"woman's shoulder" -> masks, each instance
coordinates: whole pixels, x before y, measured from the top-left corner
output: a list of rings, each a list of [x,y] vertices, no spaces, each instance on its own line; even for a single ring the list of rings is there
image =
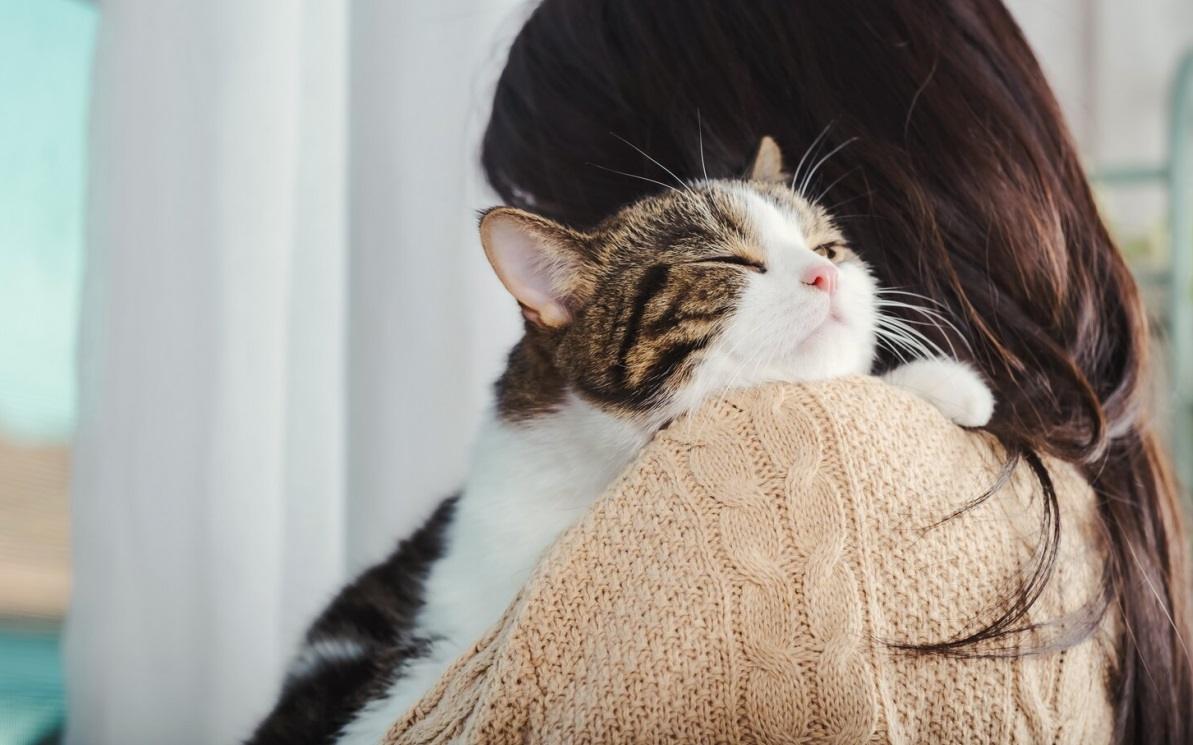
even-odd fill
[[[790,522],[782,539],[796,555],[833,557],[856,574],[859,590],[878,602],[871,607],[889,613],[876,631],[885,639],[919,644],[958,638],[996,611],[997,601],[1023,586],[1055,540],[1054,583],[1064,583],[1064,598],[1045,593],[1032,620],[1041,623],[1047,615],[1064,616],[1101,592],[1103,553],[1095,495],[1075,467],[1051,458],[1042,460],[1054,503],[1025,459],[1011,460],[991,434],[956,426],[926,401],[870,376],[794,385],[782,384],[737,392],[675,423],[653,445],[653,454],[694,505],[734,510],[748,504],[786,515]],[[747,535],[740,550],[756,549]]]
[[[975,717],[965,729],[1018,728],[1020,740],[1098,741],[1110,726],[1109,675],[1115,652],[1115,617],[1107,616],[1089,640],[1062,653],[1034,656],[999,665],[891,652],[899,646],[936,644],[962,638],[997,621],[1035,581],[1044,580],[1034,607],[1015,627],[1035,627],[1032,632],[1001,637],[967,651],[1004,656],[1015,650],[1062,646],[1092,610],[1101,610],[1104,558],[1095,495],[1075,467],[1048,457],[1042,461],[1055,503],[1025,460],[1012,461],[990,434],[956,426],[926,401],[872,377],[764,387],[736,393],[675,424],[658,442],[660,457],[692,504],[720,512],[704,522],[710,535],[729,524],[738,528],[721,536],[720,554],[736,569],[762,566],[757,555],[786,556],[781,565],[794,570],[793,600],[807,620],[811,636],[823,642],[820,664],[831,670],[869,669],[872,690],[881,694],[881,679],[897,684],[877,700],[913,729],[936,717],[923,706],[956,706],[946,717]],[[949,695],[942,681],[959,677],[1006,706],[979,713],[962,704],[905,695],[908,690]],[[749,580],[765,587],[761,573]]]
[[[700,467],[740,472],[750,465],[784,473],[791,487],[802,478],[831,482],[846,509],[862,509],[870,518],[898,518],[898,522],[934,525],[975,502],[998,504],[1034,524],[1042,485],[1025,462],[1014,463],[1008,472],[1008,455],[991,434],[957,426],[926,400],[874,377],[859,376],[798,384],[776,384],[730,393],[669,426],[651,447]],[[1090,489],[1076,467],[1045,457],[1044,465],[1064,513],[1081,525],[1096,519],[1096,506]],[[799,496],[784,492],[785,500]],[[874,528],[894,527],[884,522]],[[994,500],[979,499],[989,493]]]
[[[1114,649],[1107,636],[1055,654],[1007,658],[974,659],[906,654],[897,645],[948,641],[996,617],[1003,601],[1023,585],[1041,536],[1040,497],[1029,476],[1018,473],[981,504],[961,510],[997,482],[1003,459],[988,436],[956,428],[929,405],[873,379],[844,379],[804,385],[778,385],[731,393],[665,428],[589,513],[553,545],[505,618],[396,729],[393,742],[423,742],[428,732],[464,732],[463,742],[516,743],[531,731],[546,741],[721,741],[766,740],[936,742],[961,732],[981,741],[1105,742],[1109,732],[1108,672]],[[1092,499],[1070,473],[1063,476],[1062,542],[1053,580],[1027,621],[1040,624],[1085,601],[1100,579],[1100,554],[1072,515]]]

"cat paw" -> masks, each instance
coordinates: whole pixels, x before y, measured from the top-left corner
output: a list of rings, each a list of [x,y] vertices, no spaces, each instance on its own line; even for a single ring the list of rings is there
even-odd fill
[[[994,410],[995,402],[992,392],[980,375],[968,364],[945,358],[915,360],[900,366],[882,376],[884,381],[913,393],[936,406],[939,411],[956,424],[966,427],[983,427],[990,421]]]

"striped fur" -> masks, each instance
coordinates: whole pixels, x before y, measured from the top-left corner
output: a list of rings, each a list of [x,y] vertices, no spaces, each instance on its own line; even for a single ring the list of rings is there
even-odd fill
[[[415,619],[422,604],[423,584],[431,565],[443,555],[446,527],[450,523],[458,497],[452,497],[442,502],[429,519],[382,563],[370,569],[342,590],[312,625],[289,670],[278,702],[248,742],[258,745],[300,745],[332,742],[358,709],[383,692],[400,675],[405,662],[423,655],[433,641],[415,631]]]

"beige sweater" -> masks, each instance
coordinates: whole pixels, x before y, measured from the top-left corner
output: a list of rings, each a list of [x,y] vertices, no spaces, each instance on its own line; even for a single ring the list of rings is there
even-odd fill
[[[958,429],[925,403],[871,378],[857,378],[798,386],[774,386],[734,394],[665,429],[583,520],[557,542],[505,616],[388,735],[387,743],[775,743],[1108,742],[1112,721],[1109,688],[1115,653],[1115,618],[1108,616],[1096,636],[1066,651],[1009,659],[965,659],[901,654],[886,643],[945,641],[988,619],[1021,575],[1038,540],[1041,497],[1026,466],[990,501],[934,528],[930,527],[991,486],[1001,461],[988,436]],[[1053,580],[1031,618],[1045,622],[1093,597],[1102,565],[1091,492],[1072,467],[1049,463],[1062,503],[1062,548]]]

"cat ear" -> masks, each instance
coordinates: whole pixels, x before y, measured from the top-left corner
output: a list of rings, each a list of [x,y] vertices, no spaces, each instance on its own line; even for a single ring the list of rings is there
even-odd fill
[[[547,219],[522,210],[508,207],[497,207],[484,212],[480,222],[481,241],[488,259],[502,283],[522,307],[523,315],[534,324],[547,328],[559,328],[568,324],[576,307],[583,299],[590,284],[589,265],[584,256],[583,235]]]
[[[761,140],[751,168],[749,178],[755,181],[776,183],[786,181],[787,176],[784,172],[783,156],[777,143],[771,136],[764,136]]]

